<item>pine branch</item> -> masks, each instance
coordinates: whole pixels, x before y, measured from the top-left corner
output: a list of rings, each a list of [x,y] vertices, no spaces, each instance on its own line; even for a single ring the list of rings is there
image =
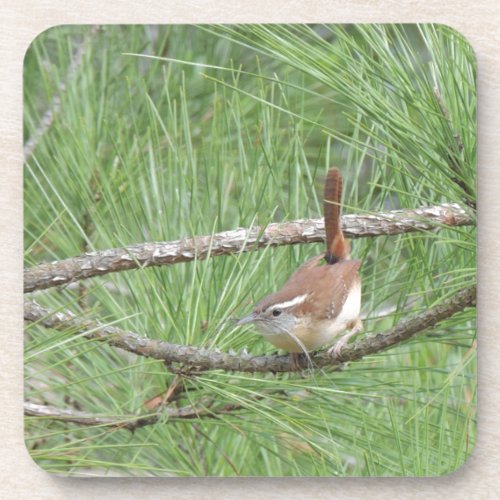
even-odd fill
[[[212,401],[201,401],[196,407],[190,405],[179,408],[166,407],[159,412],[142,415],[132,415],[112,417],[102,417],[72,409],[61,409],[50,406],[37,404],[29,402],[24,402],[24,415],[32,417],[41,417],[59,421],[69,422],[85,426],[102,426],[126,429],[132,431],[138,428],[155,424],[164,419],[192,419],[208,417],[216,417],[219,415],[226,414],[241,408],[241,405],[227,404],[218,409],[211,409]]]
[[[101,275],[144,267],[168,265],[211,257],[244,252],[266,247],[303,243],[321,242],[325,240],[324,219],[302,219],[285,223],[273,223],[264,228],[258,227],[222,232],[217,234],[167,242],[146,243],[88,253],[60,261],[42,264],[26,269],[24,273],[24,292],[31,292]],[[471,225],[475,223],[473,216],[457,204],[444,204],[439,206],[426,207],[410,210],[397,210],[365,215],[346,215],[342,217],[342,228],[346,236],[350,238],[401,234],[410,232],[435,230],[442,226],[458,226]]]
[[[234,354],[192,346],[180,345],[143,337],[133,332],[123,330],[113,326],[107,326],[95,321],[77,317],[70,312],[51,312],[33,301],[25,300],[24,317],[27,321],[41,323],[44,327],[62,331],[71,331],[77,334],[84,334],[90,340],[102,341],[112,346],[143,356],[165,361],[168,364],[181,362],[186,369],[239,371],[246,372],[286,372],[291,370],[291,361],[288,355],[272,355],[252,356],[246,353]],[[328,367],[337,367],[344,362],[358,360],[367,355],[377,353],[399,344],[424,331],[435,326],[441,321],[450,317],[468,307],[474,306],[476,299],[476,286],[471,286],[457,293],[456,295],[436,306],[401,322],[387,331],[373,336],[367,336],[351,345],[344,346],[339,357],[331,356],[325,351],[320,351],[310,355],[313,366],[317,368]],[[307,368],[307,360],[302,355],[298,365],[303,368]]]

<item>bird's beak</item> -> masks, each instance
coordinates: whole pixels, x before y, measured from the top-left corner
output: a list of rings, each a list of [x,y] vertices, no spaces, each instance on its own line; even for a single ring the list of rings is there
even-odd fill
[[[256,314],[254,313],[252,313],[242,318],[237,321],[236,325],[239,326],[247,324],[252,323],[254,322],[256,318]]]

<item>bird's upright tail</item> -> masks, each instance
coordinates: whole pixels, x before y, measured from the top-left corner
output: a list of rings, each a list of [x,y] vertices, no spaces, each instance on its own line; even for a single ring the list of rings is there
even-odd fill
[[[326,248],[325,259],[328,264],[334,264],[339,261],[349,259],[350,247],[349,241],[345,239],[341,227],[341,217],[342,183],[342,177],[340,171],[336,168],[330,168],[327,174],[324,191],[324,214],[326,237]]]

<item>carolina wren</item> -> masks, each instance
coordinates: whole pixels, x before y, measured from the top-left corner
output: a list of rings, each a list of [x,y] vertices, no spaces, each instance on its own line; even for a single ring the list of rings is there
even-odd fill
[[[328,352],[337,356],[349,338],[363,328],[359,317],[361,302],[361,283],[358,271],[361,265],[361,260],[350,260],[350,244],[343,234],[340,221],[342,186],[342,179],[339,169],[332,168],[328,171],[324,191],[324,213],[326,237],[326,253],[312,258],[295,271],[280,290],[264,298],[256,304],[252,313],[238,321],[238,325],[253,323],[270,343],[291,353],[293,368],[297,367],[298,353],[310,351],[327,344],[333,343],[344,331],[349,330]],[[323,259],[327,263],[319,265]]]

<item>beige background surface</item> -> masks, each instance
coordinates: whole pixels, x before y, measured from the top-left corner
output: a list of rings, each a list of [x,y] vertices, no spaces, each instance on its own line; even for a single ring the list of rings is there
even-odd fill
[[[1,284],[0,288],[1,338],[0,358],[1,408],[0,498],[150,498],[167,495],[171,498],[318,498],[458,498],[498,498],[500,486],[500,338],[496,326],[500,313],[500,176],[498,172],[500,152],[500,54],[500,8],[497,0],[461,1],[368,0],[364,1],[326,0],[293,1],[279,0],[226,0],[143,1],[57,0],[4,0],[0,7],[0,155],[0,248]],[[479,441],[472,457],[466,465],[452,475],[440,478],[402,479],[213,479],[122,479],[90,480],[58,478],[45,473],[32,462],[24,448],[22,416],[22,92],[22,66],[24,53],[31,40],[44,29],[57,24],[106,23],[135,23],[266,22],[441,22],[454,27],[467,37],[476,51],[479,71],[479,304]]]

